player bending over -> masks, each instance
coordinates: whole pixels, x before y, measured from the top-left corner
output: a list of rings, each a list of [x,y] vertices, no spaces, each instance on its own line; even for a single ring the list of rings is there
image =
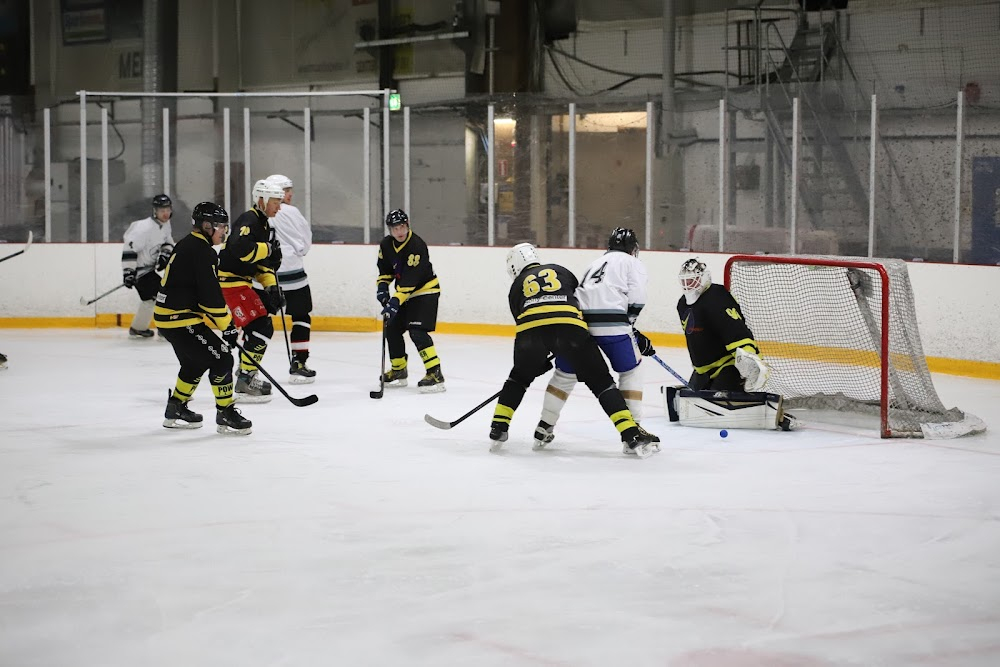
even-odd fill
[[[166,267],[154,310],[154,318],[162,337],[170,343],[180,365],[175,387],[168,398],[163,425],[167,428],[201,428],[203,416],[192,411],[188,405],[203,375],[207,370],[215,398],[217,432],[225,434],[230,433],[243,435],[251,433],[252,422],[241,415],[234,405],[231,350],[237,337],[216,275],[218,258],[213,246],[223,242],[228,229],[228,215],[224,208],[210,202],[201,202],[192,212],[193,226],[192,232],[178,242]],[[223,333],[223,341],[204,323],[203,315],[207,315]]]
[[[591,263],[575,293],[590,333],[618,376],[618,386],[637,424],[642,420],[643,386],[639,368],[642,356],[655,355],[655,350],[647,337],[634,328],[634,324],[645,304],[648,278],[646,269],[638,257],[638,241],[634,230],[618,227],[609,236],[607,252]],[[569,395],[578,381],[572,364],[557,354],[555,358],[555,370],[546,389],[541,418],[535,432],[534,449],[542,449],[554,439],[554,427]],[[649,434],[655,444],[660,438]]]
[[[507,267],[513,283],[508,296],[509,305],[516,327],[512,369],[500,393],[490,430],[491,451],[498,452],[507,439],[510,422],[526,391],[534,379],[551,369],[549,354],[566,361],[593,393],[621,436],[624,453],[644,458],[656,451],[652,435],[640,429],[610,374],[596,343],[589,333],[575,293],[578,283],[576,277],[564,267],[554,264],[541,264],[534,247],[527,242],[513,246],[507,256]]]

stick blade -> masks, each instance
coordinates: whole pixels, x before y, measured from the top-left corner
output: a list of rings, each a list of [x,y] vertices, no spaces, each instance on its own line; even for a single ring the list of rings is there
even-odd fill
[[[372,391],[369,392],[370,398],[375,399],[380,399],[384,396],[384,392],[381,388],[380,390]]]
[[[436,428],[443,430],[448,430],[452,428],[453,424],[449,422],[442,421],[433,417],[426,413],[424,418],[427,423]]]
[[[29,233],[27,241],[24,250],[26,251],[31,245],[33,241],[33,231],[29,230]]]
[[[305,407],[314,404],[318,401],[318,395],[310,395],[303,398],[291,398],[289,399],[295,406],[300,407]]]
[[[86,297],[80,297],[80,304],[84,306],[90,305],[90,301],[87,300]]]

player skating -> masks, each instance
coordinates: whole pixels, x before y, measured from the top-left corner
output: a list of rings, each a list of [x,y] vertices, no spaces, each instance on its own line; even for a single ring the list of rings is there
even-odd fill
[[[258,180],[252,189],[253,207],[238,217],[233,224],[229,237],[219,255],[219,279],[224,297],[236,326],[243,331],[243,346],[256,362],[261,363],[274,330],[270,314],[277,314],[285,303],[276,278],[276,270],[282,260],[280,244],[269,221],[277,212],[284,195],[282,188],[266,180]],[[262,380],[256,367],[241,353],[235,390],[238,401],[262,403],[271,401],[271,383]],[[255,290],[252,285],[255,279],[264,290]]]
[[[407,331],[423,362],[426,374],[417,384],[422,393],[445,392],[444,380],[439,359],[430,332],[435,331],[440,294],[440,283],[434,272],[426,243],[410,229],[409,218],[404,211],[397,209],[387,214],[385,223],[390,233],[380,243],[377,264],[379,275],[377,279],[377,298],[383,309],[385,333],[391,364],[383,379],[386,386],[407,386],[407,357],[403,335]],[[390,297],[390,284],[395,280],[395,293]]]
[[[281,249],[281,263],[277,270],[277,279],[286,302],[286,310],[292,320],[291,338],[290,382],[294,384],[314,383],[316,372],[306,365],[309,355],[309,343],[311,335],[311,312],[313,308],[310,285],[304,266],[304,258],[312,246],[312,232],[310,224],[304,217],[298,207],[292,205],[293,181],[284,175],[272,175],[267,179],[282,188],[284,195],[279,210],[272,221]]]
[[[618,376],[618,386],[637,425],[642,419],[643,386],[640,374],[641,357],[654,354],[655,350],[647,337],[634,328],[634,324],[646,302],[648,276],[645,267],[638,258],[638,241],[634,230],[616,227],[609,236],[608,251],[589,265],[575,293],[590,333]],[[567,359],[557,354],[555,358],[555,370],[546,390],[540,423],[536,426],[534,448],[541,449],[554,440],[554,427],[569,395],[578,382],[574,367]],[[660,438],[650,435],[655,444]]]
[[[203,417],[189,408],[188,404],[203,375],[207,370],[215,398],[217,431],[221,433],[250,434],[252,424],[238,412],[234,404],[231,350],[234,346],[237,332],[233,326],[216,274],[218,258],[213,246],[223,242],[228,226],[228,215],[222,207],[210,202],[202,202],[195,207],[192,216],[193,228],[190,234],[179,241],[165,270],[161,288],[156,296],[155,320],[162,337],[171,344],[180,365],[175,387],[168,399],[163,426],[169,428],[201,428]],[[207,315],[224,333],[222,341],[204,322],[203,315]]]
[[[630,412],[620,391],[613,381],[597,345],[589,332],[575,294],[578,283],[576,277],[564,267],[554,264],[541,264],[534,247],[526,242],[514,246],[507,255],[507,267],[513,282],[508,297],[509,307],[516,324],[513,366],[499,396],[490,431],[491,451],[499,451],[507,439],[510,422],[526,391],[534,379],[551,369],[550,354],[567,361],[576,372],[577,377],[589,387],[621,436],[624,453],[645,458],[656,451],[652,435],[641,430]]]
[[[124,284],[127,289],[136,288],[140,301],[129,330],[129,335],[134,338],[149,338],[155,334],[150,328],[154,307],[154,298],[160,285],[160,277],[156,272],[164,269],[174,246],[170,221],[172,214],[172,202],[166,194],[160,194],[153,197],[151,203],[151,216],[131,222],[124,235],[124,245],[121,258]]]

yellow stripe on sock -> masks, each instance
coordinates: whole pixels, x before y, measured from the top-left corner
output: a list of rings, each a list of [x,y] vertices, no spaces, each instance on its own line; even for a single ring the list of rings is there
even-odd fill
[[[435,346],[433,345],[418,351],[424,363],[426,371],[429,371],[433,368],[440,365],[440,361],[436,353]]]
[[[514,409],[504,405],[498,404],[495,409],[493,421],[504,423],[509,425],[514,413]]]
[[[637,427],[637,425],[630,411],[628,410],[623,410],[610,415],[611,419],[619,433],[621,433],[630,428]]]
[[[397,370],[397,371],[405,369],[407,365],[407,359],[404,355],[404,357],[400,358],[391,359],[391,366],[392,370]]]
[[[190,401],[198,385],[198,382],[192,383],[187,382],[178,377],[176,383],[172,396],[184,402]]]

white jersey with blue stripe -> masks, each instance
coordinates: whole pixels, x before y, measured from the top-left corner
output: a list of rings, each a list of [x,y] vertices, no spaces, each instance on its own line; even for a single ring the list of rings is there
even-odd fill
[[[575,293],[592,336],[610,336],[630,334],[634,323],[646,302],[648,274],[643,264],[635,257],[625,252],[611,250],[592,262],[585,273]]]

